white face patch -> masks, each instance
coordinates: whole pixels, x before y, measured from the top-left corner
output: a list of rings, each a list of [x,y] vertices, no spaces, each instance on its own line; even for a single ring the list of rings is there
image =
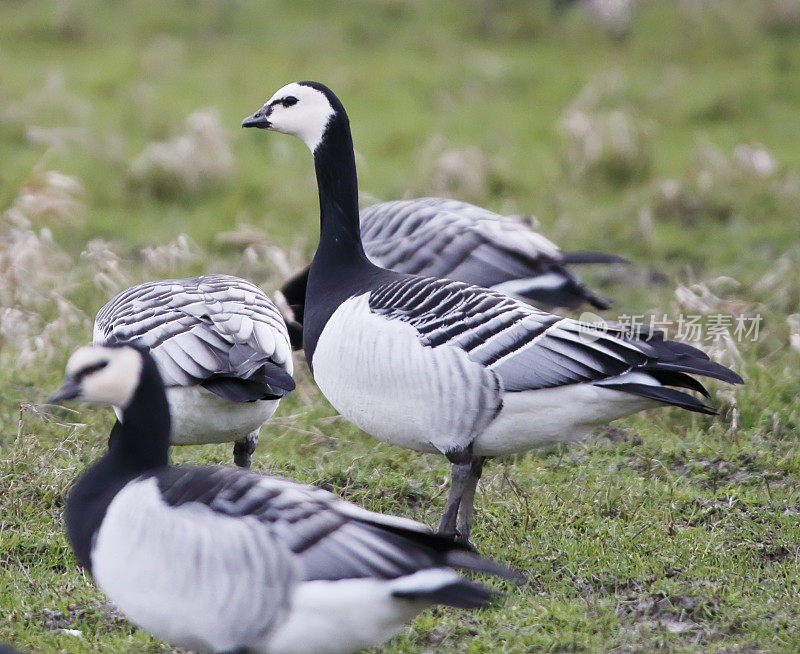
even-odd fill
[[[334,111],[327,98],[322,92],[311,87],[295,83],[290,83],[275,93],[265,105],[271,108],[268,118],[272,130],[296,136],[302,140],[313,154],[320,143]],[[295,98],[297,102],[288,106],[283,103],[288,98]]]
[[[70,358],[66,367],[66,376],[76,378],[80,388],[80,394],[75,399],[104,404],[110,404],[124,409],[132,399],[140,378],[142,367],[142,356],[134,349],[129,347],[113,348],[94,346],[86,346],[77,350]]]

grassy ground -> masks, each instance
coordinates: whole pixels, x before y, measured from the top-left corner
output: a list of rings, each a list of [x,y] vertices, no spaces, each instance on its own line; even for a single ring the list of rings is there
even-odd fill
[[[447,193],[505,212],[536,212],[544,233],[569,249],[595,248],[623,254],[634,262],[628,269],[586,272],[587,281],[618,301],[610,315],[717,314],[764,318],[756,341],[703,344],[748,378],[741,390],[712,386],[720,416],[712,419],[668,408],[632,417],[598,433],[584,446],[553,448],[491,463],[479,490],[474,540],[482,552],[528,572],[531,581],[483,612],[429,611],[379,652],[488,651],[795,651],[800,650],[798,376],[800,369],[800,225],[795,211],[800,202],[800,5],[794,0],[723,2],[641,2],[625,38],[610,37],[579,10],[553,17],[545,3],[489,2],[340,1],[122,3],[9,1],[0,5],[0,210],[0,497],[0,639],[40,652],[170,651],[117,615],[76,565],[62,532],[63,497],[71,480],[102,451],[111,419],[108,412],[55,413],[39,404],[57,386],[68,352],[90,338],[91,317],[115,290],[144,279],[208,271],[243,274],[271,290],[314,249],[318,216],[311,159],[299,141],[238,129],[238,123],[288,80],[319,79],[335,88],[351,115],[364,200]],[[421,455],[380,444],[337,417],[299,364],[298,388],[263,432],[254,467],[323,486],[370,508],[435,523],[443,506],[448,468],[443,457]],[[176,462],[232,462],[228,445],[176,450]],[[207,107],[194,137],[155,151],[148,144],[190,134],[186,116]]]

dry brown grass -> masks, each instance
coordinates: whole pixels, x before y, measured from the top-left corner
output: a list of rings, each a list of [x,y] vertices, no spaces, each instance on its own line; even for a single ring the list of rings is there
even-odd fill
[[[653,123],[641,117],[635,109],[623,100],[625,83],[619,74],[603,74],[587,84],[565,110],[560,121],[560,128],[565,141],[565,158],[571,174],[576,180],[599,175],[606,182],[622,185],[647,176],[652,166],[651,140],[655,127]]]
[[[82,207],[79,198],[83,190],[78,180],[54,171],[35,171],[24,183],[10,207],[0,217],[0,359],[24,369],[37,363],[51,361],[70,329],[87,325],[86,315],[67,298],[73,272],[72,259],[55,243],[48,227],[36,228],[36,224],[59,222],[75,223],[79,218]]]
[[[218,111],[212,108],[195,111],[187,117],[183,134],[166,141],[150,143],[131,165],[130,174],[133,181],[158,197],[168,197],[179,192],[198,193],[211,186],[223,184],[231,178],[236,167],[229,142],[229,135],[223,127]]]

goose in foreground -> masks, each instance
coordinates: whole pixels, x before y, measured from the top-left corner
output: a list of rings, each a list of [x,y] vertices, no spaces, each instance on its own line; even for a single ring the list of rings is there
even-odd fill
[[[94,345],[118,345],[131,344],[148,349],[156,362],[166,385],[172,418],[172,442],[177,445],[234,442],[234,460],[237,466],[248,467],[257,443],[259,429],[274,414],[280,399],[294,390],[292,355],[287,329],[279,310],[261,289],[248,281],[228,275],[209,275],[191,278],[146,282],[121,292],[100,310],[95,320],[93,339]]]
[[[50,401],[79,400],[112,404],[122,408],[122,420],[113,427],[108,452],[73,485],[66,506],[67,535],[79,562],[91,573],[100,589],[138,626],[176,645],[202,651],[282,654],[350,652],[377,644],[397,633],[415,614],[434,603],[470,609],[486,605],[494,594],[483,585],[460,578],[457,568],[517,579],[519,575],[429,531],[424,525],[410,520],[369,512],[320,489],[235,468],[168,466],[170,418],[166,394],[156,364],[148,352],[130,347],[85,346],[74,353],[67,364],[65,383]]]
[[[378,439],[418,451],[443,453],[452,464],[452,484],[439,527],[440,533],[469,538],[475,491],[486,457],[521,452],[544,443],[575,440],[588,434],[594,427],[651,407],[671,405],[702,413],[714,414],[713,408],[679,388],[709,394],[691,373],[740,384],[742,378],[691,346],[665,340],[661,333],[635,335],[614,324],[604,329],[545,312],[495,291],[445,279],[404,274],[379,268],[368,259],[361,244],[355,161],[348,118],[340,101],[328,88],[314,81],[288,84],[242,124],[246,127],[259,127],[295,135],[305,142],[313,154],[319,191],[321,226],[319,245],[309,270],[303,328],[303,347],[315,380],[331,404],[347,419]]]
[[[626,259],[613,255],[588,251],[563,252],[553,243],[532,229],[521,217],[501,215],[469,203],[445,198],[425,197],[414,199],[377,203],[360,211],[360,224],[363,247],[370,260],[378,266],[403,273],[451,279],[493,289],[519,298],[542,309],[560,307],[575,309],[587,303],[598,309],[608,309],[612,303],[588,289],[569,268],[569,264],[598,264],[627,263]],[[302,324],[303,309],[308,272],[307,268],[288,281],[280,290],[292,314],[286,316],[292,334],[292,323]],[[297,350],[302,345],[293,339],[293,345]]]

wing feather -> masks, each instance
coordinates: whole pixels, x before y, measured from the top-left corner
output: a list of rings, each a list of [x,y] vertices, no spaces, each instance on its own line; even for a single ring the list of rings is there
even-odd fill
[[[661,333],[627,335],[621,326],[611,323],[602,328],[549,314],[499,293],[458,282],[410,276],[396,276],[372,291],[369,300],[370,309],[378,314],[414,325],[421,343],[430,347],[452,346],[463,349],[471,360],[483,365],[499,376],[505,391],[520,391],[552,387],[584,382],[599,383],[635,370],[652,373],[654,383],[674,383],[697,391],[697,381],[685,382],[685,373],[704,375],[740,384],[741,378],[725,367],[710,361],[704,353],[688,345],[664,340]],[[629,387],[628,391],[655,397],[652,391]],[[681,400],[683,407],[700,410],[698,405]],[[678,399],[673,395],[661,393],[665,399]]]
[[[345,579],[366,577],[392,579],[428,568],[448,565],[506,575],[511,574],[502,567],[479,558],[463,546],[433,534],[426,526],[406,519],[376,514],[354,506],[325,491],[275,477],[264,477],[239,468],[171,468],[154,473],[163,501],[173,509],[201,505],[220,515],[251,521],[262,529],[278,548],[284,548],[293,570],[297,580]]]
[[[458,280],[484,287],[496,287],[536,304],[576,308],[585,302],[603,310],[610,306],[609,302],[588,290],[566,266],[564,255],[556,245],[530,228],[530,224],[515,216],[504,216],[468,203],[442,198],[419,198],[372,205],[360,212],[363,242],[367,255],[380,266],[404,273]],[[620,258],[588,252],[585,261],[592,261],[588,254],[596,254],[594,261],[599,263],[620,262]]]
[[[225,275],[213,275],[201,277],[145,283],[126,290],[113,299],[99,312],[95,322],[94,341],[99,344],[116,344],[135,343],[149,348],[168,386],[188,386],[202,384],[225,397],[245,397],[249,400],[276,395],[275,376],[264,382],[263,393],[259,394],[258,379],[270,376],[256,373],[279,366],[290,376],[292,372],[291,348],[286,326],[276,307],[261,289],[245,280]],[[238,380],[247,381],[246,388],[230,390]],[[292,391],[285,381],[280,381],[281,394]]]

